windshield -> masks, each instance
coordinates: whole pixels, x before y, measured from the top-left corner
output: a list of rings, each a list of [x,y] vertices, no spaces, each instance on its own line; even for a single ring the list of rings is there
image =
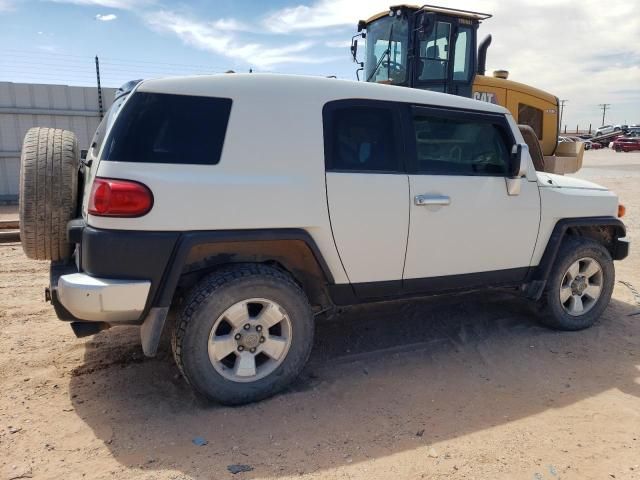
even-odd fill
[[[371,23],[367,27],[365,73],[365,79],[370,82],[377,82],[397,84],[405,83],[407,79],[408,22],[406,17],[384,17]]]

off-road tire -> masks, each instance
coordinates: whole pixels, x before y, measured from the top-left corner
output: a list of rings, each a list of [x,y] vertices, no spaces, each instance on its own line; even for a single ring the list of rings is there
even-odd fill
[[[540,302],[539,317],[541,323],[551,328],[568,331],[575,331],[584,329],[593,325],[608,306],[613,290],[615,282],[615,271],[613,261],[610,253],[601,243],[585,237],[565,237],[556,258],[556,262],[551,272],[544,292]],[[602,266],[603,278],[602,291],[594,306],[583,315],[573,316],[564,311],[560,299],[560,286],[565,273],[572,264],[582,258],[593,258]]]
[[[77,209],[77,197],[79,158],[78,143],[74,133],[59,129],[35,127],[29,130],[24,139],[21,156],[19,204],[20,236],[23,249],[26,255],[31,259],[57,261],[67,259],[71,254],[71,246],[68,242],[66,228],[68,221],[75,217]]]
[[[288,274],[275,268],[260,264],[239,264],[223,268],[205,277],[191,290],[178,314],[172,337],[172,348],[176,364],[187,381],[195,390],[209,399],[225,405],[238,405],[258,401],[271,396],[282,390],[299,375],[307,361],[313,344],[314,328],[314,317],[306,296],[302,290]],[[247,383],[239,383],[228,380],[215,370],[209,358],[208,351],[209,334],[217,318],[231,306],[241,300],[258,297],[275,301],[286,310],[292,325],[292,338],[290,347],[282,363],[269,376]]]

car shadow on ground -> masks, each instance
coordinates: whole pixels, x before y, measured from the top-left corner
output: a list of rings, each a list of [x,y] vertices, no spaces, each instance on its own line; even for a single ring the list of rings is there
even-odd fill
[[[531,308],[522,300],[501,292],[480,293],[356,307],[318,325],[314,353],[302,377],[287,392],[257,404],[233,408],[209,404],[197,397],[180,377],[166,348],[157,359],[142,358],[136,329],[114,329],[100,333],[86,344],[84,362],[73,375],[69,391],[76,411],[123,466],[150,471],[174,470],[198,478],[227,478],[227,466],[240,463],[254,468],[242,478],[289,475],[315,471],[388,455],[471,433],[586,399],[613,388],[640,397],[640,386],[635,382],[640,349],[640,316],[634,316],[640,308],[614,299],[597,326],[581,332],[555,332],[538,326]],[[193,438],[206,439],[207,445],[195,446]]]

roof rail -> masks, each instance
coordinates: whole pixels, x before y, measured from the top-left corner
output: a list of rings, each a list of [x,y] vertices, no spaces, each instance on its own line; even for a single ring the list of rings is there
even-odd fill
[[[458,13],[467,14],[467,16],[472,16],[480,20],[484,20],[489,19],[493,15],[484,13],[467,10],[451,8],[425,4],[418,9],[421,10],[429,10],[437,12],[446,13]]]

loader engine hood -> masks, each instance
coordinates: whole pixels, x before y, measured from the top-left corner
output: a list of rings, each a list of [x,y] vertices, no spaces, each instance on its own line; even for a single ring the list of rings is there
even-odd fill
[[[600,185],[584,180],[572,177],[541,172],[536,172],[537,174],[539,186],[545,188],[569,188],[576,189],[595,190],[606,191],[608,189]]]

